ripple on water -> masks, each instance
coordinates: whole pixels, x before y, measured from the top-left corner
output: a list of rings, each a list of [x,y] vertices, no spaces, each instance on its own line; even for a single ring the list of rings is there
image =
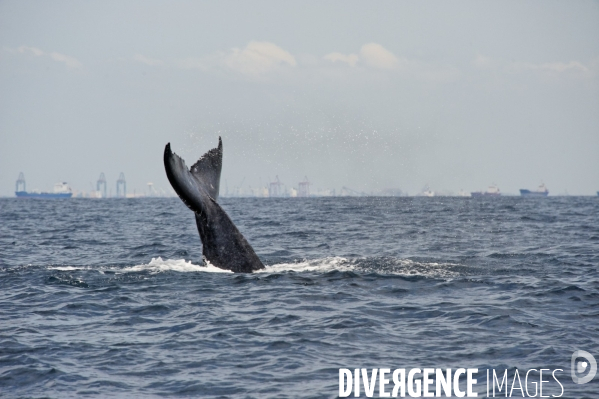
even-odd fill
[[[596,320],[599,315],[599,273],[597,269],[599,205],[595,198],[548,198],[540,202],[505,197],[490,201],[449,198],[389,198],[219,199],[267,267],[254,275],[235,275],[203,262],[197,231],[189,211],[176,199],[52,202],[0,201],[0,391],[8,397],[140,397],[171,396],[268,398],[289,397],[337,397],[338,368],[371,367],[476,367],[483,372],[488,368],[568,368],[573,349],[599,348]],[[595,397],[593,384],[578,386],[563,380],[567,397]]]

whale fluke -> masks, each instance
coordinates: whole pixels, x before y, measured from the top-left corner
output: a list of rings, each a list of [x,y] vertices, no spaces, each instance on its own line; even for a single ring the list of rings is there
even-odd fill
[[[171,151],[170,142],[166,145],[164,153],[164,163],[167,176],[173,188],[180,198],[195,214],[196,223],[203,246],[203,256],[213,265],[223,269],[241,273],[249,273],[264,268],[264,266],[250,245],[217,202],[219,193],[220,178],[222,166],[222,141],[219,136],[219,145],[202,156],[189,170],[183,159]]]

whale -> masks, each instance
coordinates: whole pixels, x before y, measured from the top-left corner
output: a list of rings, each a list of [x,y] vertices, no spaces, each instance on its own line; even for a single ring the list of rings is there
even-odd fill
[[[228,215],[218,203],[223,151],[222,141],[219,136],[218,146],[210,150],[200,157],[189,169],[182,158],[172,151],[169,143],[165,146],[164,155],[164,164],[167,177],[174,190],[183,202],[194,214],[197,227],[202,245],[204,260],[219,268],[237,273],[252,273],[265,267],[251,246],[232,221]]]

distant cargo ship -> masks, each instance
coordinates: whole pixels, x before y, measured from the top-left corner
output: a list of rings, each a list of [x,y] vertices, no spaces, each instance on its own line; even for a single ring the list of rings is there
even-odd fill
[[[484,192],[480,191],[476,192],[471,192],[471,196],[473,197],[490,196],[494,197],[499,196],[501,196],[500,190],[496,185],[492,185]]]
[[[538,188],[538,189],[534,191],[526,189],[520,189],[520,192],[522,196],[523,196],[544,197],[548,195],[549,191],[548,190],[544,184],[541,184]]]
[[[71,189],[66,182],[61,183],[55,183],[53,192],[44,192],[34,191],[30,192],[24,191],[16,191],[15,193],[17,197],[22,198],[46,198],[50,199],[67,198],[71,198],[73,194]]]

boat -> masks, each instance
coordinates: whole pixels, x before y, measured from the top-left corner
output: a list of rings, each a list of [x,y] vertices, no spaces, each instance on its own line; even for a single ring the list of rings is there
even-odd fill
[[[484,191],[472,192],[471,191],[471,196],[473,197],[477,197],[486,196],[484,197],[490,196],[492,197],[501,196],[500,190],[496,185],[492,185],[488,187],[487,191],[483,192]]]
[[[42,192],[35,190],[31,192],[23,191],[16,191],[15,194],[18,198],[37,198],[52,199],[67,198],[71,198],[73,194],[71,189],[66,182],[60,183],[55,183],[53,192]]]
[[[433,197],[435,196],[435,192],[431,190],[430,189],[428,185],[425,185],[425,186],[422,190],[418,195],[418,196],[429,197]]]
[[[543,197],[547,196],[550,193],[546,187],[543,182],[535,191],[534,191],[526,189],[520,189],[520,192],[521,196]]]

